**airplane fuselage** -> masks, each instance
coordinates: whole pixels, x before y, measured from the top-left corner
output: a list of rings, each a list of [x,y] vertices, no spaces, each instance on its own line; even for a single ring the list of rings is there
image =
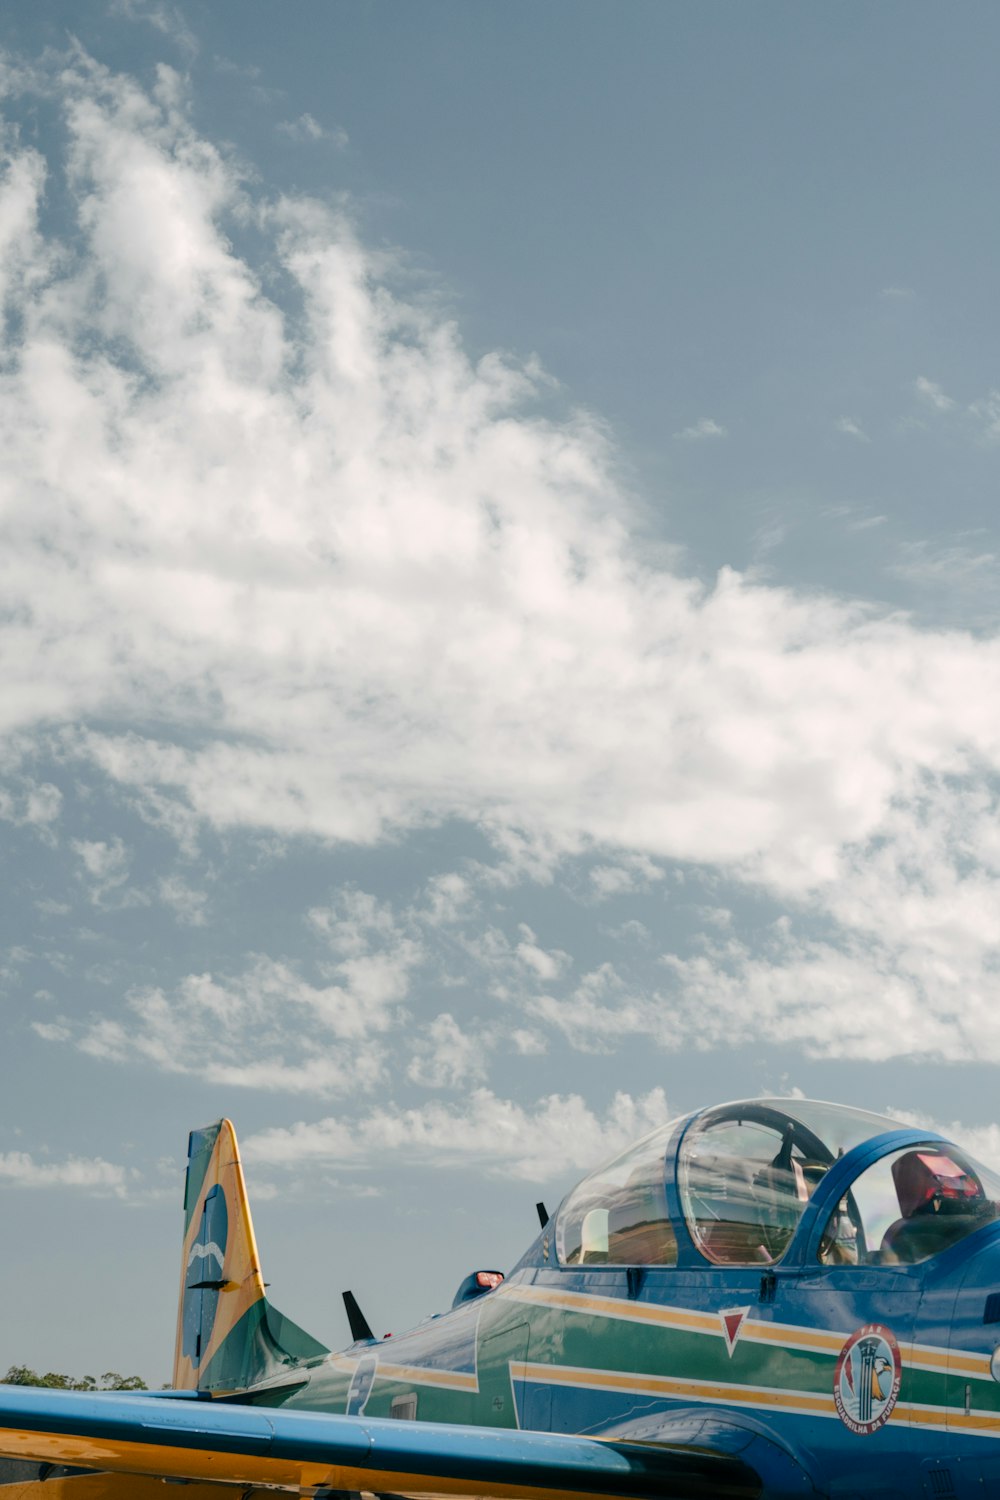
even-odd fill
[[[675,1266],[567,1266],[558,1264],[550,1225],[500,1287],[398,1336],[356,1344],[260,1387],[249,1399],[299,1409],[666,1442],[709,1440],[718,1448],[723,1429],[731,1452],[753,1443],[758,1469],[762,1450],[771,1450],[773,1492],[883,1497],[889,1495],[981,1496],[1000,1482],[1000,1391],[992,1357],[1000,1341],[1000,1220],[989,1223],[942,1253],[917,1264],[819,1264],[814,1253],[824,1217],[850,1174],[851,1164],[838,1162],[815,1194],[783,1258],[771,1266],[713,1265],[682,1251]],[[898,1130],[878,1148],[897,1151],[928,1134]]]

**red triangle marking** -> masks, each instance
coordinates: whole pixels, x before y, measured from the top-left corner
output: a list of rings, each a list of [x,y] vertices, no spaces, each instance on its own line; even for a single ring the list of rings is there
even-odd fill
[[[750,1307],[743,1307],[720,1310],[719,1315],[725,1338],[728,1352],[731,1358],[744,1322],[750,1310]]]

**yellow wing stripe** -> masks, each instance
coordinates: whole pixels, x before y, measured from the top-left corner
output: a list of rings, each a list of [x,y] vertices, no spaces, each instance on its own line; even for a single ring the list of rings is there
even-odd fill
[[[469,1497],[484,1495],[483,1481],[425,1474],[270,1458],[235,1452],[215,1452],[185,1447],[106,1440],[55,1433],[26,1432],[9,1429],[0,1433],[0,1455],[99,1469],[117,1474],[178,1478],[227,1485],[265,1486],[299,1495],[312,1489],[436,1496]],[[531,1485],[527,1475],[516,1484],[489,1483],[485,1492],[499,1500],[594,1500],[591,1494]],[[619,1500],[639,1500],[624,1494]]]

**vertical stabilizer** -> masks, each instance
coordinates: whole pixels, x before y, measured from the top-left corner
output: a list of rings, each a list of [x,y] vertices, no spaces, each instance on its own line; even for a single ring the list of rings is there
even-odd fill
[[[329,1351],[271,1306],[266,1297],[235,1132],[228,1119],[190,1133],[185,1194],[185,1227],[173,1381],[174,1388],[221,1393],[242,1391],[271,1376]]]

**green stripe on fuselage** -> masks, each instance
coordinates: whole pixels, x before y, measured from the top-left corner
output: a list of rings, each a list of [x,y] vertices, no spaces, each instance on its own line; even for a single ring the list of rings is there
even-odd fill
[[[390,1416],[394,1398],[417,1394],[419,1419],[508,1427],[513,1421],[508,1359],[522,1359],[551,1369],[553,1384],[558,1386],[560,1369],[635,1378],[638,1393],[644,1377],[710,1382],[746,1388],[748,1396],[765,1389],[791,1405],[796,1395],[832,1399],[838,1348],[807,1348],[796,1343],[794,1327],[783,1345],[779,1327],[766,1323],[774,1338],[755,1340],[752,1315],[730,1354],[721,1331],[678,1328],[630,1319],[626,1303],[619,1318],[611,1312],[520,1303],[512,1286],[510,1295],[498,1290],[483,1307],[478,1340],[478,1390],[441,1388],[439,1372],[419,1368],[419,1358],[407,1359],[407,1335],[345,1353],[345,1363],[325,1362],[310,1373],[308,1384],[288,1395],[288,1405],[305,1409],[344,1410],[355,1361],[371,1353],[381,1364],[406,1368],[406,1378],[377,1374],[365,1408],[369,1416]],[[942,1348],[939,1370],[910,1366],[904,1342],[900,1403],[963,1409],[966,1379],[946,1374],[947,1349]],[[1000,1413],[1000,1386],[988,1379],[975,1379],[973,1405],[979,1411]],[[500,1335],[527,1324],[526,1348],[503,1349]]]

